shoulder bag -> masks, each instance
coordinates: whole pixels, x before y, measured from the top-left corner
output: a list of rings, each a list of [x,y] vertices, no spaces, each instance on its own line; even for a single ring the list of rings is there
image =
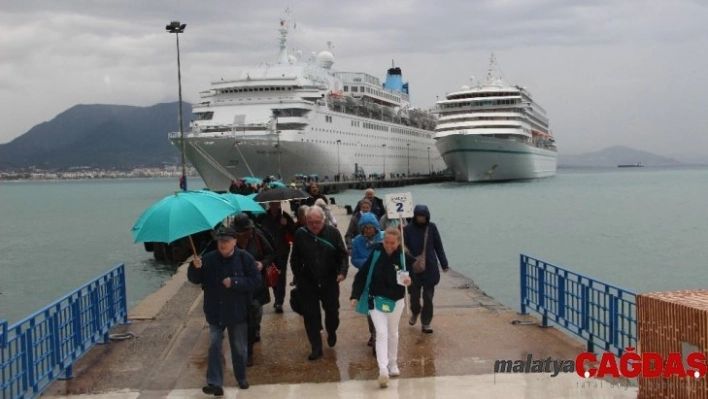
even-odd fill
[[[414,263],[411,266],[411,268],[414,273],[421,273],[425,271],[426,267],[426,252],[427,248],[428,230],[427,226],[424,235],[423,251],[420,255],[416,256]]]
[[[356,307],[356,312],[366,316],[369,312],[369,288],[373,271],[380,254],[380,250],[375,250],[373,256],[365,285]]]

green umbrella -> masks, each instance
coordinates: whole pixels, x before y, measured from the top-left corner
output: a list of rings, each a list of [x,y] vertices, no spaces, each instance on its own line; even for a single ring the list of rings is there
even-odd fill
[[[161,242],[170,243],[180,238],[202,231],[211,229],[219,222],[228,216],[240,212],[223,197],[215,193],[204,191],[186,191],[167,196],[144,211],[142,215],[138,218],[132,229],[133,238],[135,242]]]
[[[225,193],[220,195],[225,198],[233,206],[237,209],[237,212],[250,212],[254,214],[264,214],[265,212],[262,206],[255,202],[251,197],[243,195],[230,193]]]

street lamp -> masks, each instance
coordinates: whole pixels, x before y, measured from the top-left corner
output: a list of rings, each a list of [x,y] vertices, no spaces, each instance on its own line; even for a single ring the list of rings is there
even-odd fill
[[[340,181],[339,180],[341,176],[340,165],[340,148],[341,140],[338,139],[336,142],[337,144],[337,151],[338,167],[338,171],[336,181]]]
[[[429,171],[429,175],[433,174],[432,173],[431,169],[430,156],[430,148],[428,145],[427,149],[428,153],[428,161]]]
[[[278,163],[278,179],[282,179],[281,162],[281,157],[280,136],[281,132],[278,128],[278,117],[280,114],[280,110],[278,109],[274,109],[273,112],[275,128],[275,132],[277,140],[276,149],[277,147]]]
[[[383,173],[384,179],[386,176],[386,144],[382,144],[383,150]]]
[[[179,47],[179,33],[183,33],[186,27],[186,24],[182,24],[178,21],[172,21],[166,28],[167,32],[176,34],[177,59],[178,73],[178,85],[179,107],[179,120],[178,118],[180,136],[182,149],[182,176],[180,180],[180,187],[183,191],[187,191],[186,164],[185,156],[186,150],[185,140],[183,128],[182,103],[181,74],[180,56]]]
[[[407,143],[407,148],[408,152],[407,161],[408,166],[407,177],[410,178],[410,143]]]

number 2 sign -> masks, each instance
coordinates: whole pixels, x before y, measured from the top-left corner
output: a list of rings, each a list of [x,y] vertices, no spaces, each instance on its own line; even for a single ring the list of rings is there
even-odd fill
[[[397,194],[386,194],[386,201],[387,217],[390,219],[398,219],[399,217],[408,218],[413,217],[413,205],[411,193],[401,193]]]

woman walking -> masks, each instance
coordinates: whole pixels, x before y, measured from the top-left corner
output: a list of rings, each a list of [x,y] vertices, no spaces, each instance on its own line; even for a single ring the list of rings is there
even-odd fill
[[[351,306],[355,309],[370,274],[369,291],[369,313],[374,324],[376,332],[376,355],[379,368],[379,384],[382,388],[388,385],[389,377],[398,377],[400,373],[397,362],[398,346],[398,324],[404,308],[405,286],[411,285],[411,279],[404,273],[403,254],[401,247],[401,232],[395,228],[390,228],[385,231],[382,244],[377,246],[358,272],[353,283],[351,298]],[[414,259],[411,255],[406,255],[405,263],[410,264]]]

